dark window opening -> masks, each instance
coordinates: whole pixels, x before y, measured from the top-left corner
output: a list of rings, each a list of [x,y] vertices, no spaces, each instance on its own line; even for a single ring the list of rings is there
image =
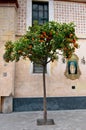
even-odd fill
[[[41,25],[44,24],[44,23],[49,21],[48,13],[49,13],[48,9],[49,11],[48,6],[48,2],[32,2],[32,25],[35,20],[39,22],[38,23]]]
[[[43,71],[43,66],[39,64],[33,63],[33,73],[42,73]],[[47,73],[47,65],[46,68],[45,73]]]

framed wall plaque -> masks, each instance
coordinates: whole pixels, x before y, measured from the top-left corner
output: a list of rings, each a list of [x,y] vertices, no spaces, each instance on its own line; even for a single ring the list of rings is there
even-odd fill
[[[66,77],[72,80],[78,79],[80,77],[81,73],[80,69],[79,68],[78,62],[79,60],[78,56],[75,54],[73,54],[71,58],[67,60],[67,63],[65,73],[64,73]]]

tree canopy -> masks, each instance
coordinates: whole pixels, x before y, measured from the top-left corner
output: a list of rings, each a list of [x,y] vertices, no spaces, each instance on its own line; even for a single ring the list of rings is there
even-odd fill
[[[12,61],[16,61],[16,62],[20,60],[20,58],[26,59],[27,58],[28,58],[33,62],[37,64],[39,64],[43,66],[43,81],[44,99],[44,117],[43,124],[47,124],[47,115],[46,98],[46,92],[45,75],[45,70],[47,63],[49,63],[51,60],[52,62],[57,59],[59,55],[63,55],[66,58],[71,58],[72,54],[74,53],[76,48],[78,48],[78,44],[76,43],[77,39],[77,37],[75,34],[75,25],[72,23],[59,23],[52,21],[53,22],[48,22],[42,25],[38,25],[37,23],[34,23],[34,26],[30,27],[29,28],[25,35],[24,35],[18,40],[14,42],[10,41],[7,41],[5,45],[5,47],[4,60],[7,62]]]
[[[5,48],[4,59],[6,62],[13,61],[19,61],[21,57],[24,59],[28,58],[32,61],[38,64],[45,65],[49,62],[51,61],[55,61],[53,60],[58,59],[58,55],[60,54],[64,56],[66,58],[70,58],[75,51],[75,48],[78,48],[78,44],[76,43],[77,39],[77,37],[75,33],[75,25],[72,23],[59,23],[52,21],[53,22],[48,22],[42,25],[39,25],[35,22],[33,26],[29,28],[25,35],[24,35],[18,40],[14,42],[10,41],[7,41],[5,45]]]

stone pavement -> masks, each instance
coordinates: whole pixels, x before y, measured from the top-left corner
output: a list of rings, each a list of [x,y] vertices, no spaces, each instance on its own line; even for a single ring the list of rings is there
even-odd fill
[[[19,112],[7,114],[0,114],[0,130],[86,130],[86,110],[68,110],[62,111],[64,110],[60,111],[62,110],[58,111],[48,111],[48,119],[54,119],[55,125],[49,125],[37,126],[37,119],[42,119],[43,117],[43,111],[33,112]]]

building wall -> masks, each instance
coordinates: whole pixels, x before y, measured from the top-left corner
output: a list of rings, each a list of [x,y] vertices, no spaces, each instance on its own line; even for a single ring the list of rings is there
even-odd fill
[[[79,40],[79,42],[80,46],[81,46],[79,50],[77,50],[76,54],[78,55],[79,59],[79,66],[81,71],[81,75],[79,79],[73,80],[67,79],[64,75],[64,73],[66,68],[66,64],[62,63],[62,59],[60,56],[58,62],[57,61],[53,63],[50,64],[50,70],[49,74],[46,75],[47,89],[47,96],[56,96],[54,97],[61,96],[85,96],[86,94],[86,70],[86,65],[82,64],[81,63],[81,58],[86,55],[85,54],[86,46],[85,47],[86,40]],[[18,97],[39,97],[43,95],[42,86],[42,75],[40,74],[33,74],[30,72],[31,68],[31,65],[29,60],[25,60],[27,61],[21,61],[16,64],[16,75],[15,92],[15,96]],[[75,89],[72,89],[72,86],[75,86]],[[82,45],[83,42],[83,46]],[[82,50],[83,47],[83,51]],[[21,63],[21,67],[20,65]]]
[[[21,35],[25,34],[26,30],[26,14],[27,4],[27,0],[18,0],[19,6],[17,13],[18,18],[17,23],[17,35]]]
[[[19,6],[19,8],[16,8],[16,4],[0,4],[0,53],[0,104],[0,112],[11,112],[13,107],[12,98],[12,96],[17,97],[31,97],[29,98],[38,97],[42,97],[43,95],[43,91],[42,74],[33,74],[32,71],[32,64],[29,59],[25,60],[26,61],[22,60],[17,63],[6,63],[3,59],[4,49],[4,45],[8,39],[14,41],[19,38],[25,33],[29,26],[33,25],[32,24],[32,0],[18,0]],[[67,79],[64,74],[66,67],[66,63],[62,63],[62,57],[60,56],[58,61],[48,64],[48,73],[46,74],[47,96],[50,97],[59,97],[82,96],[86,96],[86,64],[82,64],[81,61],[83,57],[86,59],[86,7],[86,3],[72,2],[63,1],[57,0],[48,0],[49,2],[49,21],[54,20],[58,22],[74,22],[76,25],[76,33],[79,38],[78,43],[80,44],[80,48],[76,51],[76,53],[79,58],[79,67],[81,71],[81,75],[79,79],[73,80]],[[72,86],[75,86],[75,89],[72,89]],[[41,0],[44,1],[48,1],[46,0]]]
[[[59,57],[59,58],[58,62],[50,63],[49,65],[48,74],[46,74],[47,95],[48,96],[50,97],[55,96],[55,97],[62,96],[84,96],[86,95],[85,90],[86,92],[86,81],[85,83],[86,75],[86,65],[85,65],[81,63],[81,59],[83,58],[83,55],[86,59],[85,55],[86,55],[85,49],[86,51],[86,44],[85,46],[86,40],[86,28],[85,30],[86,24],[86,15],[85,17],[86,9],[86,5],[85,3],[71,2],[57,1],[49,0],[49,15],[53,17],[50,17],[50,20],[54,20],[60,22],[73,22],[77,25],[76,28],[76,33],[79,38],[78,43],[79,41],[80,47],[76,52],[76,53],[79,58],[79,66],[81,71],[81,75],[79,79],[73,80],[67,79],[64,75],[64,74],[66,67],[66,62],[64,65],[62,62],[62,57]],[[30,61],[28,60],[24,61],[22,60],[17,63],[16,62],[16,67],[15,86],[15,97],[40,97],[43,95],[42,78],[42,74],[32,74],[32,65]],[[31,5],[31,1],[27,0],[27,3],[26,1],[18,0],[20,8],[18,10],[18,29],[17,33],[18,35],[20,34],[21,35],[26,32],[25,31],[30,24],[31,26],[31,11],[32,9],[30,5]],[[72,86],[75,86],[75,89],[72,89]],[[54,10],[51,9],[53,8]],[[28,11],[29,9],[29,13]]]
[[[5,41],[12,40],[14,41],[15,40],[16,24],[16,10],[15,6],[10,6],[8,5],[7,7],[3,5],[0,5],[0,53],[1,51],[0,56],[0,96],[8,96],[13,94],[14,92],[14,75],[15,71],[13,70],[15,70],[14,63],[5,63],[5,61],[3,60],[4,48],[4,44],[7,42]]]
[[[55,21],[62,22],[74,22],[76,26],[76,33],[78,34],[82,34],[80,35],[84,34],[82,35],[86,34],[86,3],[69,2],[65,1],[55,1],[54,4],[54,10],[55,8],[54,13]]]
[[[10,64],[5,63],[3,59],[4,47],[4,43],[8,40],[13,40],[13,41],[18,38],[25,33],[27,29],[32,23],[32,12],[31,14],[32,9],[31,4],[32,6],[32,0],[18,0],[19,6],[18,10],[13,6],[5,7],[7,6],[0,6],[0,28],[2,28],[0,31],[0,51],[2,52],[0,56],[0,85],[0,96],[9,96],[10,94],[14,94],[14,97],[40,97],[43,95],[42,78],[42,74],[33,74],[32,71],[32,65],[30,61],[28,59],[24,61],[22,60],[15,64],[13,63],[8,63]],[[55,97],[62,96],[86,96],[85,90],[86,82],[85,83],[86,75],[86,65],[85,65],[81,63],[81,59],[86,56],[86,51],[85,53],[86,47],[86,19],[86,5],[85,3],[71,2],[49,0],[49,20],[54,20],[60,22],[69,22],[73,21],[77,26],[76,27],[76,33],[79,38],[79,41],[80,47],[76,52],[79,58],[79,66],[81,71],[81,75],[79,79],[73,80],[67,79],[64,75],[64,74],[66,67],[66,62],[65,65],[62,61],[62,57],[59,57],[59,60],[49,64],[48,67],[48,74],[46,74],[47,95],[48,96],[50,97],[55,96]],[[72,89],[72,86],[75,86],[75,89]],[[15,80],[14,77],[14,72],[15,74]]]
[[[15,95],[14,94],[14,88],[15,72],[15,63],[9,63],[9,64],[4,61],[3,59],[4,49],[4,45],[6,42],[6,41],[10,40],[14,41],[15,39],[15,35],[17,27],[16,24],[17,26],[16,22],[17,18],[16,12],[17,14],[17,9],[15,5],[13,4],[9,5],[11,4],[0,4],[0,112],[4,112],[2,113],[8,112],[12,112],[12,100],[11,96]]]

